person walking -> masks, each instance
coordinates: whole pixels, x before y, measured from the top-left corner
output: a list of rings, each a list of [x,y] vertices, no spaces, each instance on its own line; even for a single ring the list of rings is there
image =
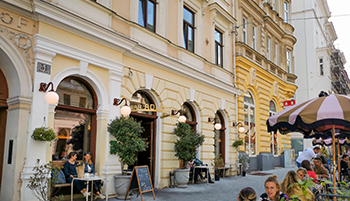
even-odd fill
[[[305,149],[298,157],[296,160],[298,168],[302,166],[301,165],[302,161],[307,160],[311,162],[313,158],[317,157],[317,154],[320,153],[321,149],[317,146],[313,146],[315,147]]]

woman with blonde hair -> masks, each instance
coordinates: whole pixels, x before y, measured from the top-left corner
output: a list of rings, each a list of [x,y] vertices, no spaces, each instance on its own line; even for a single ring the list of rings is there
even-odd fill
[[[294,195],[298,196],[298,199],[301,201],[310,201],[314,200],[314,196],[312,192],[307,188],[304,190],[307,191],[306,197],[305,195],[304,197],[303,190],[298,185],[298,180],[300,180],[300,178],[296,172],[292,170],[290,171],[289,171],[281,184],[281,191],[284,193],[290,198]]]
[[[91,153],[89,152],[85,152],[84,154],[84,158],[83,162],[84,166],[84,174],[90,174],[92,176],[96,175],[95,174],[94,164],[93,163],[91,159]],[[105,199],[105,196],[101,194],[101,188],[102,184],[101,180],[94,180],[93,183],[93,191],[97,196],[96,195],[95,199]]]
[[[256,201],[256,193],[253,188],[249,187],[245,187],[247,188],[243,188],[240,192],[238,197],[238,201]]]
[[[265,180],[265,189],[266,193],[264,193],[260,196],[259,201],[278,201],[283,200],[284,197],[284,201],[288,201],[289,200],[287,196],[283,193],[280,190],[280,185],[277,179],[277,177],[276,175],[272,175]]]

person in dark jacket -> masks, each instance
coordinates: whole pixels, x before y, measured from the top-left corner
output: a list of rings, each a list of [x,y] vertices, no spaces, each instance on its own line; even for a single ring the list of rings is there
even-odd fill
[[[78,164],[78,162],[76,162],[77,156],[77,152],[73,151],[74,152],[70,152],[68,156],[68,160],[64,165],[64,173],[66,177],[66,181],[67,183],[71,183],[73,179],[73,178],[78,176],[77,174],[76,167]],[[75,186],[84,196],[85,197],[89,195],[89,194],[87,191],[84,181],[76,180],[73,181],[73,186]]]
[[[348,170],[349,170],[348,163],[349,159],[349,155],[344,154],[343,156],[342,154],[341,167],[341,174],[344,176],[349,177]]]
[[[90,152],[85,152],[84,154],[84,158],[83,162],[84,166],[84,174],[89,173],[87,174],[95,175],[95,172],[94,165],[91,159],[91,155]],[[105,199],[105,196],[101,194],[101,187],[102,185],[101,180],[94,180],[93,183],[93,191],[96,195],[97,193],[96,199]]]
[[[201,178],[201,179],[205,179],[204,178],[202,174],[202,172],[205,172],[205,177],[208,177],[209,183],[214,183],[211,179],[211,178],[210,174],[207,174],[208,169],[206,168],[194,168],[196,166],[206,166],[208,165],[204,165],[202,161],[201,161],[197,158],[190,160],[190,167],[192,172],[193,172],[193,168],[195,171],[194,172],[194,182],[197,183],[198,176],[202,177]]]

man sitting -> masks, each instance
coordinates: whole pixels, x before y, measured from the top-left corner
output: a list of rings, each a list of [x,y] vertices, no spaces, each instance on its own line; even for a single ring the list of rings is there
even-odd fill
[[[317,157],[315,158],[314,159],[314,165],[315,165],[313,169],[316,174],[318,177],[318,178],[320,177],[328,179],[329,175],[327,169],[323,166],[321,158]]]
[[[201,161],[197,158],[194,159],[193,158],[190,162],[191,171],[193,172],[193,169],[195,169],[194,174],[194,182],[197,183],[198,176],[200,176],[202,180],[207,177],[208,177],[209,181],[209,183],[214,183],[211,179],[211,175],[206,173],[209,172],[207,168],[193,168],[196,166],[204,166],[203,162]],[[205,172],[205,177],[203,177],[202,172]],[[209,165],[204,165],[207,166]]]
[[[341,165],[341,173],[343,176],[348,178],[349,176],[348,172],[349,168],[348,167],[349,155],[345,154],[342,156]]]

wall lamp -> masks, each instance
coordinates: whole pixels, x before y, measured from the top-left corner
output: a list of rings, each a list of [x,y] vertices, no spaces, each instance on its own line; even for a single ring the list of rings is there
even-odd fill
[[[222,126],[220,123],[215,123],[214,127],[216,130],[220,130]],[[208,122],[216,122],[216,118],[214,118],[208,117]]]
[[[233,123],[233,126],[238,127],[239,125],[238,132],[240,133],[244,133],[245,129],[242,123],[240,122],[236,123]]]
[[[177,115],[179,112],[181,114],[178,119],[179,122],[181,123],[185,123],[187,119],[183,114],[183,111],[181,109],[177,111],[172,109],[171,111],[171,115]]]
[[[115,98],[114,99],[113,105],[116,106],[120,105],[123,101],[125,101],[125,105],[122,107],[120,111],[122,115],[126,117],[130,115],[131,111],[131,109],[127,104],[127,100],[124,98],[121,99]]]
[[[59,100],[59,95],[55,92],[53,88],[54,88],[53,84],[54,83],[50,82],[47,84],[42,82],[41,84],[40,82],[40,86],[39,91],[42,92],[46,92],[51,85],[51,90],[45,95],[45,99],[47,103],[52,104],[56,104]]]

